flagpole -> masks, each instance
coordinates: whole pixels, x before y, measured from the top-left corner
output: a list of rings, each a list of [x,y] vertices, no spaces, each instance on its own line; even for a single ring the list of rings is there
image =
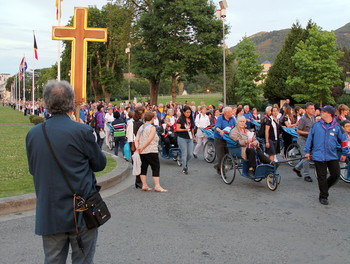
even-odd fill
[[[34,68],[35,58],[35,49],[34,47],[33,58],[33,68],[32,83],[32,93],[33,91],[32,100],[32,113],[34,116],[34,72],[35,66]],[[33,35],[34,39],[35,39],[34,29],[33,31]]]
[[[57,67],[57,80],[60,81],[60,45],[61,41],[59,39],[58,41],[58,50]],[[58,22],[58,26],[60,26],[61,20],[61,0],[58,0],[58,18],[57,16]]]
[[[24,68],[24,64],[22,70],[23,74],[23,77],[22,75],[23,79],[23,108],[25,112],[24,104],[25,106],[25,70],[23,70]],[[25,56],[24,57],[25,59]]]
[[[16,109],[17,107],[17,75],[16,73],[15,82],[15,88],[14,86],[15,92],[15,97]]]
[[[17,109],[22,110],[20,109],[21,95],[21,89],[20,91],[21,87],[20,72],[19,70],[18,77],[18,102],[19,108]]]

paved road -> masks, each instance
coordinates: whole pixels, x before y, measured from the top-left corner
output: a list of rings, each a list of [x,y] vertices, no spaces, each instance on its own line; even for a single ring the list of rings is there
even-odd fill
[[[256,183],[242,177],[237,177],[232,185],[225,185],[214,171],[211,164],[206,163],[199,155],[199,159],[191,160],[188,175],[181,174],[181,170],[173,161],[161,159],[161,184],[168,189],[168,193],[143,192],[134,188],[132,175],[120,185],[108,191],[106,201],[112,213],[112,219],[100,229],[95,262],[100,263],[316,263],[349,263],[350,225],[350,185],[341,181],[330,191],[330,206],[319,205],[317,182],[307,183],[294,175],[286,164],[281,165],[278,170],[282,177],[281,183],[275,192],[271,192],[264,181]],[[0,263],[42,263],[43,255],[41,238],[34,235],[34,212],[24,214],[0,217]],[[153,186],[151,177],[148,178],[149,186]]]

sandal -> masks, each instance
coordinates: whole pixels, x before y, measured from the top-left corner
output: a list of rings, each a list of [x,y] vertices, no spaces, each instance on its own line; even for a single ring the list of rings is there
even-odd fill
[[[147,185],[146,187],[142,187],[142,191],[151,191],[152,189],[153,188],[149,188]]]
[[[168,192],[168,190],[164,189],[161,187],[159,188],[155,188],[154,191],[156,192],[160,192],[165,193],[163,192]]]

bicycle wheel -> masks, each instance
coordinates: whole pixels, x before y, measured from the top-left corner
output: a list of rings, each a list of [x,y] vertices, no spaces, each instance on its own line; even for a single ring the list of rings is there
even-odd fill
[[[340,162],[339,165],[340,163],[340,177],[344,182],[349,183],[350,183],[350,177],[348,175],[348,164],[344,162]]]
[[[110,135],[107,147],[111,150],[113,149],[114,138]]]
[[[287,157],[287,161],[289,159],[301,158],[302,157],[299,144],[293,143],[292,144],[288,146],[286,153]],[[289,161],[288,164],[293,167],[299,162],[299,160],[295,160],[293,161]]]
[[[214,144],[212,141],[207,141],[205,145],[203,150],[204,156],[206,162],[210,163],[214,162],[214,161],[216,157],[215,149]]]
[[[271,191],[275,191],[277,189],[278,185],[278,180],[276,176],[276,175],[273,174],[275,173],[269,173],[266,178],[266,182],[268,187]]]
[[[230,154],[225,154],[225,155],[222,160],[220,168],[221,173],[221,177],[225,184],[231,184],[234,180],[236,173],[236,164],[233,158]]]

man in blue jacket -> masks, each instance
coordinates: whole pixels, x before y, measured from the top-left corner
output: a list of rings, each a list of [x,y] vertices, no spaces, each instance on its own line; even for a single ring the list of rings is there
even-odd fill
[[[84,255],[78,244],[73,206],[73,195],[45,140],[42,129],[42,123],[33,127],[28,133],[26,139],[26,146],[29,170],[33,177],[37,199],[36,210],[35,233],[42,236],[45,259],[45,263],[66,263],[70,243],[72,250],[72,264],[93,263],[97,237],[97,228],[87,229],[83,220],[82,212],[76,214],[77,226],[84,250]],[[74,191],[84,199],[97,192],[99,188],[96,184],[95,172],[103,170],[106,164],[106,158],[95,141],[92,128],[84,124],[78,123],[70,119],[74,104],[74,91],[68,82],[49,81],[43,92],[45,107],[52,116],[45,123],[46,132],[58,161],[61,165]]]
[[[232,128],[236,125],[236,121],[233,117],[233,111],[231,107],[225,107],[223,110],[223,114],[220,115],[217,119],[214,130],[214,142],[215,150],[217,158],[217,162],[214,166],[214,167],[219,175],[220,173],[220,168],[222,159],[224,155],[228,153],[228,149],[226,145],[226,141],[223,139],[224,129],[228,127]]]
[[[347,143],[347,139],[346,135],[341,128],[334,117],[335,115],[335,111],[333,107],[329,105],[321,108],[321,120],[313,125],[309,133],[304,150],[306,153],[305,157],[309,159],[311,158],[310,152],[312,152],[312,159],[314,160],[315,164],[318,182],[320,192],[319,199],[320,203],[324,205],[328,205],[329,188],[335,184],[340,175],[339,159],[337,153],[337,145],[340,144],[342,153],[341,156],[340,161],[345,161],[346,157],[349,153],[349,149]],[[327,178],[327,167],[330,173],[330,177]]]

